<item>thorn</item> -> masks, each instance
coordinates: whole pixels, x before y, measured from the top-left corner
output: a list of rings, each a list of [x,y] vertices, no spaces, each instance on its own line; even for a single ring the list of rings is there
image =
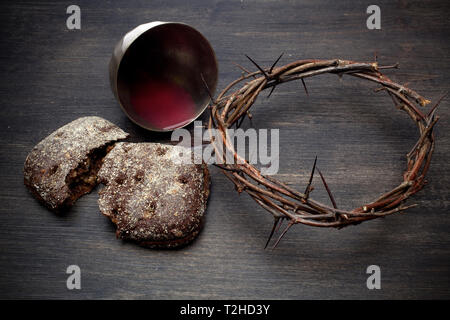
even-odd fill
[[[322,181],[329,196],[334,208],[337,209],[337,206],[333,196],[321,172],[318,167],[318,171]]]
[[[267,99],[270,97],[276,87],[276,85],[272,86],[272,87],[267,97]]]
[[[238,121],[237,120],[236,128],[240,128],[240,127],[242,124],[244,120],[245,116],[245,115],[244,113]]]
[[[281,58],[283,56],[284,52],[281,53],[281,54],[276,60],[271,67],[269,71],[269,74],[271,74],[273,70],[273,69],[278,62]]]
[[[309,96],[309,95],[305,82],[303,78],[301,78],[302,83],[307,96]]]
[[[252,59],[247,55],[244,55],[262,72],[262,73],[267,80],[269,80],[269,78],[265,71]]]
[[[284,218],[282,216],[280,219],[280,222],[277,227],[275,231],[276,232],[278,232],[279,231],[281,226],[283,223]]]
[[[269,236],[264,248],[265,249],[266,249],[274,233],[279,221],[280,221],[280,218],[279,217],[275,217],[274,219],[274,223]]]
[[[216,105],[216,103],[210,90],[208,85],[205,80],[202,73],[200,73],[201,78],[207,92],[210,98],[214,105],[215,103]]]
[[[432,108],[427,115],[428,118],[430,118],[430,115],[432,119],[432,113],[434,116],[433,112],[434,113],[436,109],[442,101],[448,94],[448,92],[445,93],[441,96],[437,102]]]
[[[396,63],[392,65],[382,66],[378,66],[377,70],[378,69],[398,69],[399,67],[399,62],[396,62]]]
[[[273,249],[275,249],[281,240],[290,228],[290,227],[295,223],[291,220],[288,224],[287,226],[281,234],[272,248]]]
[[[436,109],[435,108],[429,117],[428,115],[428,120],[426,122],[426,126],[429,127],[431,123],[435,120],[435,113]]]
[[[386,88],[382,86],[382,87],[375,88],[373,91],[376,93],[381,91],[386,90]]]
[[[305,190],[306,200],[309,196],[310,191],[312,191],[311,186],[311,185],[313,178],[316,166],[317,160],[317,156],[316,154],[315,159],[312,169],[308,184]]]
[[[211,120],[214,127],[217,128],[217,125],[214,119],[212,112],[212,107],[210,106],[208,106],[209,114]]]

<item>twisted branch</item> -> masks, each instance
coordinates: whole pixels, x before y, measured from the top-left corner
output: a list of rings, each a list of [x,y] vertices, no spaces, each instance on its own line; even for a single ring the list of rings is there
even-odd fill
[[[251,72],[239,66],[245,73],[226,87],[215,100],[211,97],[212,103],[208,125],[208,129],[217,129],[222,139],[212,141],[217,159],[223,165],[217,165],[234,184],[239,193],[245,191],[262,207],[272,214],[274,221],[266,246],[281,224],[282,220],[288,220],[287,227],[283,230],[275,243],[274,248],[290,228],[295,224],[303,224],[318,227],[330,227],[341,228],[403,211],[417,205],[404,205],[405,200],[423,188],[434,148],[434,140],[433,129],[438,119],[435,115],[436,108],[440,101],[426,115],[419,109],[431,102],[404,85],[397,84],[380,72],[381,69],[397,68],[398,64],[390,66],[378,66],[378,62],[370,63],[362,63],[338,59],[332,60],[299,60],[275,69],[276,63],[280,60],[281,55],[271,67],[265,69],[258,65],[254,60],[247,56],[259,71]],[[234,125],[239,126],[245,117],[251,117],[249,110],[263,90],[270,88],[269,98],[276,86],[290,81],[301,80],[306,92],[305,78],[327,73],[336,74],[340,76],[345,74],[374,82],[381,86],[376,92],[385,91],[390,95],[396,107],[406,112],[418,127],[420,137],[412,149],[407,155],[407,168],[403,175],[403,181],[390,191],[382,195],[372,202],[364,204],[350,211],[339,209],[324,176],[316,166],[317,158],[314,163],[304,194],[269,176],[262,175],[260,171],[239,156],[226,135],[226,130]],[[321,203],[310,198],[315,171],[318,171],[333,206]],[[227,163],[222,151],[218,153],[220,143],[234,156],[234,163]],[[234,89],[239,84],[240,88]]]

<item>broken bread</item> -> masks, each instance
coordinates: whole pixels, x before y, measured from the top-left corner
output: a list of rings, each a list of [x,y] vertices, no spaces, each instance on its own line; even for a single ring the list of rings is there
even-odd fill
[[[36,198],[55,211],[59,211],[69,208],[81,196],[90,192],[97,183],[97,173],[100,168],[103,158],[111,149],[115,141],[126,138],[128,134],[112,123],[102,118],[94,116],[80,118],[69,123],[58,129],[36,145],[28,155],[24,165],[24,182]]]
[[[116,226],[116,234],[118,238],[135,242],[145,247],[160,248],[173,248],[182,246],[192,241],[198,234],[201,228],[209,194],[210,177],[206,164],[182,164],[179,160],[180,153],[189,150],[178,146],[172,146],[155,143],[135,143],[119,142],[105,158],[102,166],[98,174],[99,181],[105,185],[99,192],[99,207],[102,214],[110,218]]]

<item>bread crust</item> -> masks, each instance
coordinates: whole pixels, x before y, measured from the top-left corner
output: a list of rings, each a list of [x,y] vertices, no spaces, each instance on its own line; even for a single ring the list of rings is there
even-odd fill
[[[126,138],[128,134],[112,123],[102,118],[94,116],[90,116],[77,119],[56,130],[36,145],[27,156],[24,165],[24,183],[36,198],[54,211],[61,211],[68,208],[81,196],[91,191],[96,184],[96,174],[100,167],[102,159],[110,149],[115,141]]]
[[[102,214],[110,218],[117,228],[116,234],[118,238],[135,242],[145,247],[158,248],[173,248],[183,246],[195,239],[202,227],[209,194],[210,178],[208,169],[206,164],[179,164],[179,152],[190,152],[189,149],[155,143],[136,143],[118,142],[114,148],[104,159],[104,163],[98,174],[99,181],[106,186],[99,192],[99,207]]]

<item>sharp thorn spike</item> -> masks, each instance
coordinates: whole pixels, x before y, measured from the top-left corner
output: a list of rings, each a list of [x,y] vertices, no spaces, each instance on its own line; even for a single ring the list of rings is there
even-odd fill
[[[426,121],[426,125],[428,128],[433,121],[434,121],[435,117],[435,115],[436,109],[434,109],[431,114],[430,113],[427,117],[428,120]]]
[[[448,95],[448,92],[445,93],[440,97],[436,103],[429,112],[427,116],[427,117],[431,118],[430,116],[434,113],[436,109],[440,104],[444,98]]]
[[[238,67],[239,69],[248,74],[251,74],[251,72],[242,66],[233,61],[232,63]]]
[[[392,65],[380,66],[377,67],[378,70],[387,69],[398,69],[399,67],[399,62],[396,62],[396,63]]]
[[[209,110],[209,115],[212,122],[213,126],[217,128],[217,126],[212,113],[212,107],[210,106],[209,105],[207,109]]]
[[[264,76],[268,81],[269,79],[269,78],[266,72],[251,58],[247,55],[244,55],[259,69],[257,70],[261,71]]]
[[[319,174],[326,190],[328,194],[334,208],[337,209],[337,206],[333,196],[330,189],[329,188],[326,182],[324,177],[321,172],[319,168],[317,168]]]
[[[237,122],[236,128],[240,128],[243,122],[245,117],[245,112]]]
[[[280,221],[275,231],[276,232],[278,232],[279,231],[281,226],[282,226],[284,218],[282,217],[281,216]]]
[[[201,72],[200,74],[201,78],[207,92],[210,98],[214,105],[215,103],[216,105],[216,103],[213,96],[205,79],[204,78],[203,74]]]
[[[291,221],[293,220],[291,220],[281,234],[272,248],[273,249],[275,249],[284,236],[290,228],[290,227],[295,223]]]
[[[307,96],[309,96],[309,95],[305,82],[303,78],[301,78],[301,81],[302,83]]]
[[[278,58],[276,60],[271,67],[269,71],[269,74],[272,73],[273,69],[278,62],[284,54],[284,52],[282,52]]]
[[[276,85],[274,85],[271,89],[267,97],[267,100],[269,98],[275,89],[276,87]]]
[[[317,156],[316,154],[315,158],[311,173],[308,184],[306,188],[304,193],[305,193],[306,197],[307,199],[311,190],[311,183],[312,183],[315,170],[317,161]]]
[[[279,216],[274,218],[274,223],[269,236],[265,245],[264,249],[266,249],[272,237],[275,232],[275,230],[280,220]]]

